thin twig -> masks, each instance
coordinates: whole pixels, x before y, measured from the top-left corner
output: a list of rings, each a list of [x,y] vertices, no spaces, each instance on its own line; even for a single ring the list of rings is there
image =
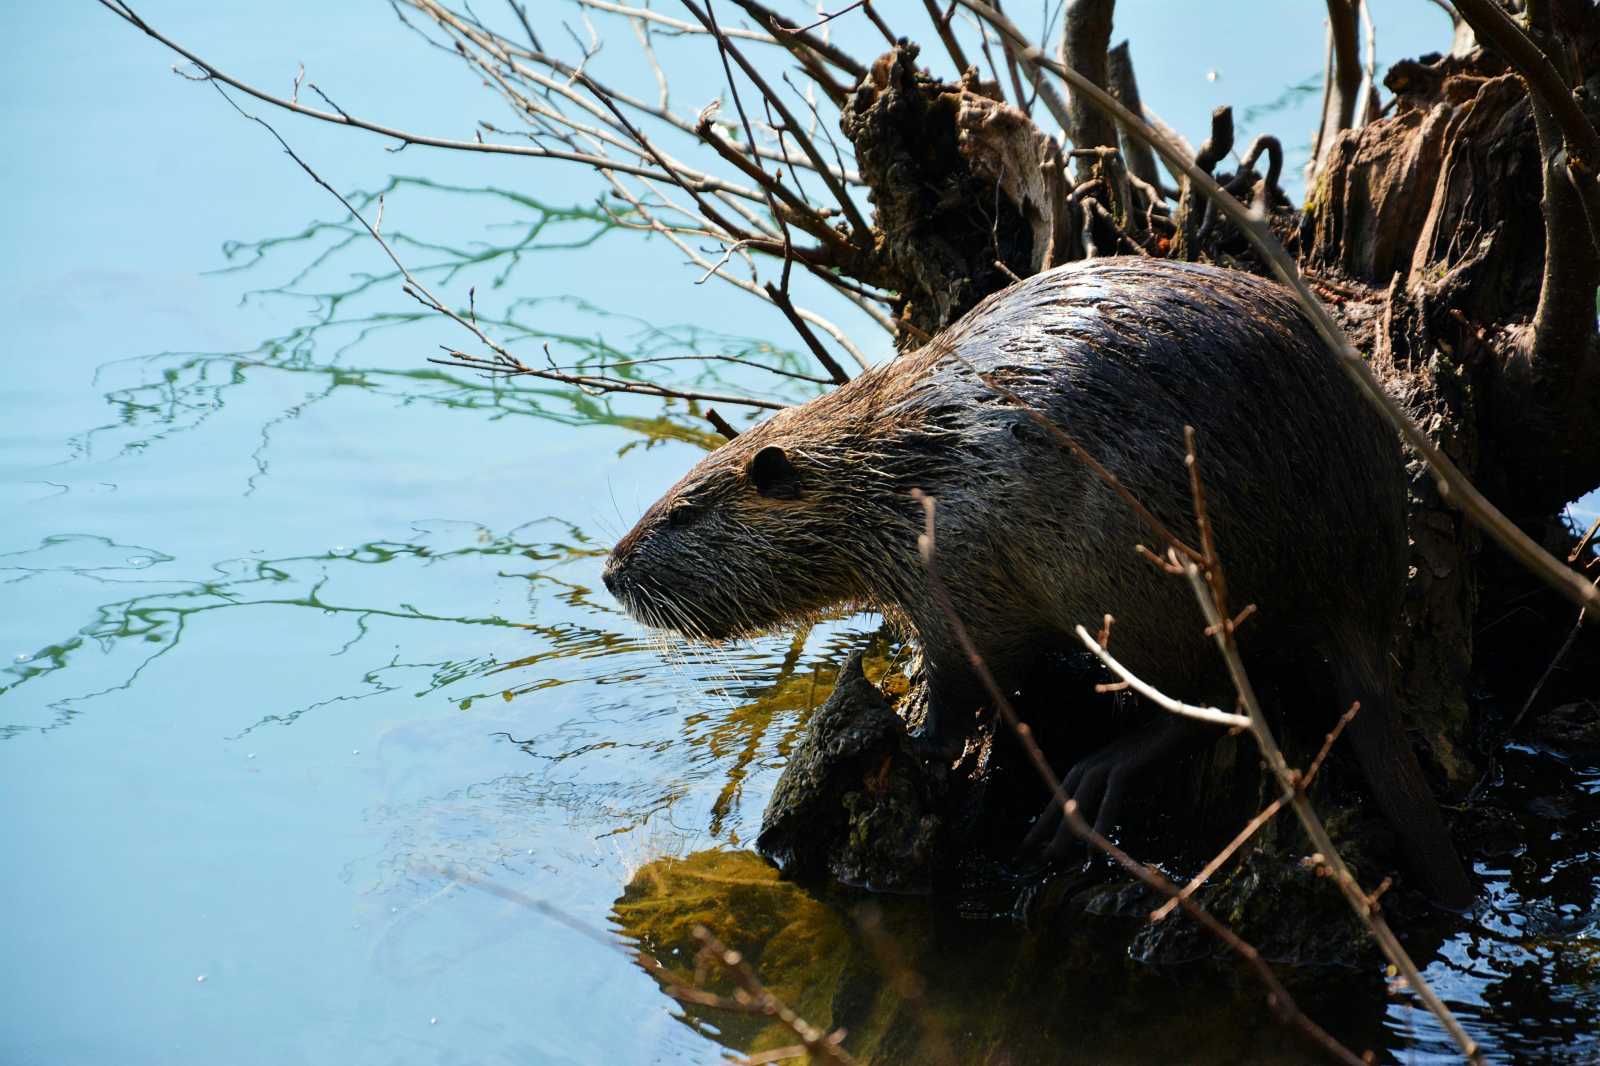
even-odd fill
[[[769,298],[782,312],[835,384],[844,384],[850,382],[850,377],[839,364],[827,351],[815,334],[797,312],[786,291],[769,283],[764,288]]]
[[[670,389],[653,383],[626,381],[588,375],[575,375],[556,370],[529,366],[487,335],[477,322],[475,313],[464,316],[443,303],[411,272],[381,233],[350,202],[299,156],[271,124],[240,107],[214,79],[213,87],[243,117],[260,125],[275,139],[286,154],[317,184],[334,197],[380,246],[403,279],[403,290],[431,310],[448,318],[464,328],[494,353],[494,358],[477,358],[453,351],[450,359],[431,358],[430,362],[468,368],[506,376],[531,376],[575,386],[586,391],[616,392],[778,409],[788,405],[745,397]]]
[[[1189,431],[1186,460],[1192,479],[1195,513],[1201,528],[1206,559],[1203,567],[1190,563],[1184,569],[1238,694],[1240,705],[1251,720],[1250,730],[1263,757],[1315,849],[1358,918],[1366,924],[1378,946],[1430,1012],[1440,1021],[1469,1062],[1482,1063],[1481,1049],[1422,976],[1418,968],[1388,926],[1372,895],[1365,893],[1339,853],[1329,833],[1301,785],[1301,778],[1287,763],[1258,700],[1242,660],[1232,627],[1226,624],[1226,595],[1221,563],[1211,540],[1193,433]]]
[[[1209,861],[1183,888],[1180,894],[1182,898],[1189,898],[1201,887],[1246,843],[1263,827],[1271,821],[1287,802],[1285,796],[1279,795],[1245,825],[1234,838]],[[1150,918],[1151,923],[1164,921],[1179,905],[1179,897],[1172,897],[1151,913]]]
[[[1587,608],[1580,609],[1577,619],[1563,642],[1530,692],[1521,708],[1506,729],[1507,743],[1515,736],[1519,727],[1534,705],[1543,689],[1577,641],[1585,623]]]
[[[852,236],[859,243],[869,240],[872,231],[844,187],[833,174],[812,141],[803,134],[802,127],[786,104],[740,51],[724,38],[722,43],[727,52],[756,87],[772,104],[782,118],[797,142],[842,209],[852,229]],[[715,21],[691,0],[682,0],[685,7],[709,30],[715,32]]]
[[[324,122],[356,128],[398,141],[403,144],[471,152],[558,159],[645,176],[667,176],[656,171],[589,154],[534,146],[509,145],[477,140],[468,141],[430,136],[387,126],[351,115],[340,110],[324,111],[266,92],[227,74],[150,26],[127,5],[119,0],[97,0],[104,6],[147,35],[188,60],[205,73],[206,79],[218,81],[273,106]],[[694,183],[702,192],[717,189],[735,191],[739,188],[714,178],[697,178]]]
[[[1180,716],[1234,728],[1249,728],[1252,721],[1245,715],[1223,711],[1215,707],[1190,704],[1169,697],[1135,675],[1111,655],[1081,624],[1074,631],[1086,648],[1127,685],[1167,712]]]
[[[1184,896],[1192,895],[1212,876],[1247,842],[1280,811],[1288,801],[1287,795],[1280,794],[1244,826],[1241,830],[1183,889]],[[1298,776],[1297,790],[1303,794],[1309,788],[1338,738],[1361,708],[1357,702],[1342,716],[1324,739],[1324,743],[1304,774]],[[1151,922],[1159,922],[1169,916],[1177,904],[1175,900],[1169,900],[1151,914]]]
[[[778,27],[777,34],[791,36],[808,33],[865,5],[869,0],[853,0],[855,1],[832,13],[824,13],[819,19],[807,26],[795,28]]]

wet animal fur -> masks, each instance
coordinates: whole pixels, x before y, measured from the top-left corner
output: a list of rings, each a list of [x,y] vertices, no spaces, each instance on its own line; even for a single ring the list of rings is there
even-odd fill
[[[1386,657],[1406,581],[1405,478],[1396,437],[1355,393],[1281,287],[1240,272],[1166,261],[1124,258],[1071,263],[994,294],[933,341],[803,405],[784,410],[711,453],[645,513],[607,561],[606,583],[636,619],[698,638],[726,638],[768,630],[844,604],[880,611],[919,643],[928,667],[931,727],[959,735],[985,700],[929,588],[916,548],[923,516],[911,489],[935,496],[942,573],[962,619],[1003,684],[1045,650],[1074,647],[1073,628],[1114,614],[1113,651],[1130,669],[1175,696],[1231,703],[1231,690],[1187,583],[1161,573],[1133,549],[1157,541],[1127,505],[1020,410],[976,378],[975,371],[991,374],[1077,439],[1157,517],[1195,543],[1182,427],[1196,427],[1211,519],[1235,604],[1257,603],[1260,615],[1240,630],[1246,662],[1316,655],[1332,665],[1339,699],[1364,703],[1350,734],[1376,796],[1413,851],[1436,898],[1461,905],[1470,889],[1413,757],[1392,720]]]

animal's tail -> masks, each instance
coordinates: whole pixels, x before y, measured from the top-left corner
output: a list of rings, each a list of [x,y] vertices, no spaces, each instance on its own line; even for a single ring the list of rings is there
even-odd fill
[[[1459,858],[1432,793],[1394,712],[1388,674],[1384,662],[1370,663],[1366,655],[1344,653],[1333,660],[1343,709],[1359,699],[1362,708],[1346,730],[1374,798],[1401,838],[1409,867],[1435,903],[1459,911],[1472,903],[1476,891]]]

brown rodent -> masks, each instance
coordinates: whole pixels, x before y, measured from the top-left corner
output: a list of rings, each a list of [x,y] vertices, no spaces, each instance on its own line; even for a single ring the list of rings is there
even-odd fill
[[[1073,627],[1115,615],[1111,650],[1129,668],[1171,695],[1232,705],[1232,691],[1187,583],[1160,572],[1133,549],[1153,534],[1101,479],[974,373],[988,373],[1075,438],[1161,520],[1193,542],[1192,502],[1184,459],[1184,425],[1197,429],[1210,517],[1235,604],[1256,603],[1259,614],[1239,631],[1246,662],[1321,657],[1333,670],[1337,706],[1363,705],[1348,732],[1375,798],[1401,836],[1424,887],[1442,904],[1465,907],[1473,895],[1436,805],[1392,712],[1387,653],[1398,619],[1407,571],[1405,477],[1396,437],[1345,379],[1283,288],[1241,272],[1152,259],[1114,258],[1071,263],[995,293],[932,342],[745,432],[710,454],[653,505],[615,548],[605,568],[605,583],[637,620],[696,638],[722,639],[769,630],[844,604],[880,611],[921,645],[930,687],[923,743],[936,752],[958,747],[986,698],[930,589],[916,548],[923,517],[911,489],[935,496],[942,579],[990,669],[1006,685],[1043,652],[1074,646]],[[1167,716],[1069,775],[1089,810],[1111,817],[1133,773],[1168,755],[1192,726]]]

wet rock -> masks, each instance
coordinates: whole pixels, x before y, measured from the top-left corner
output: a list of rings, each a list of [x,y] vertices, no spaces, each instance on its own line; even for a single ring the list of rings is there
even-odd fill
[[[858,651],[845,663],[833,693],[815,713],[806,734],[789,759],[765,813],[757,847],[788,878],[804,880],[828,879],[881,892],[931,892],[944,826],[940,813],[942,785],[932,779],[913,752],[904,725],[879,690],[864,676]]]
[[[1304,864],[1286,861],[1282,855],[1252,850],[1208,883],[1197,895],[1198,901],[1275,964],[1303,967],[1354,967],[1377,959],[1376,949],[1366,929],[1344,900],[1334,882]],[[1176,912],[1161,922],[1143,922],[1131,940],[1129,958],[1151,965],[1169,965],[1209,958],[1225,959],[1230,951],[1195,922]],[[1162,900],[1146,897],[1157,906]]]
[[[1462,820],[1464,824],[1458,834],[1467,844],[1469,854],[1476,858],[1503,860],[1519,853],[1525,846],[1527,831],[1513,812],[1502,806],[1483,804],[1469,810]]]
[[[1529,733],[1539,743],[1555,751],[1570,754],[1600,754],[1600,701],[1579,701],[1558,706],[1539,714],[1531,724]]]

